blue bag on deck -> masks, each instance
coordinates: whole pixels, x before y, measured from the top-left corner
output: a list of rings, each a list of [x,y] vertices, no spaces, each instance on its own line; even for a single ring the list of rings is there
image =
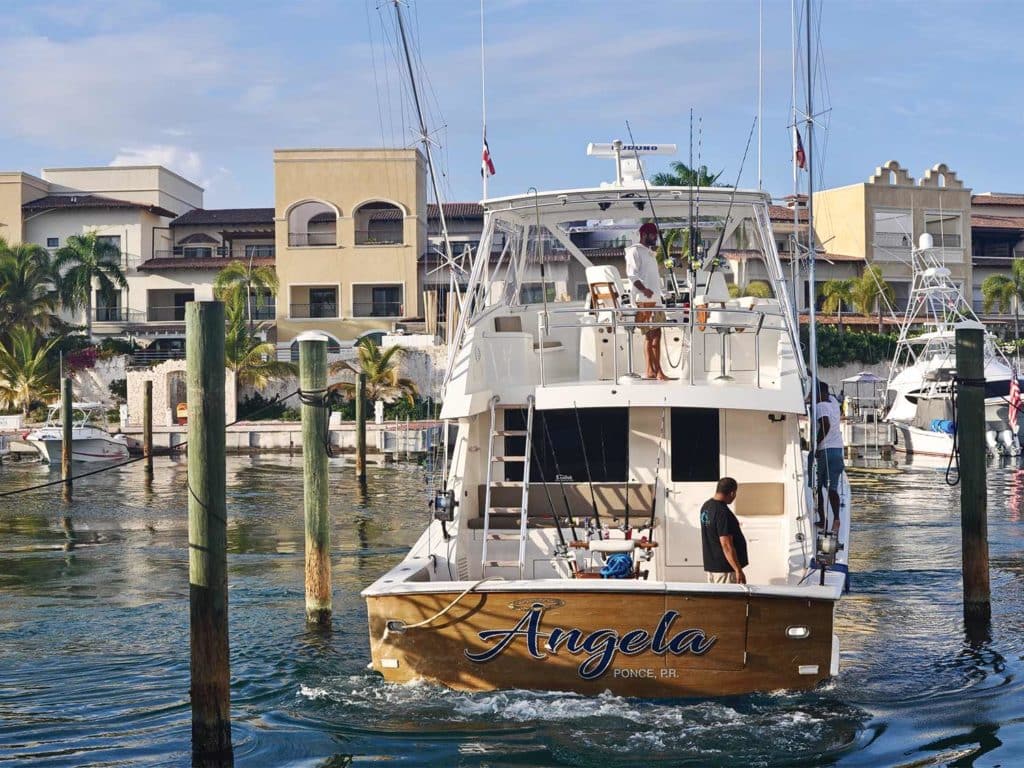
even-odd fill
[[[631,556],[626,553],[615,553],[608,556],[605,564],[600,570],[601,578],[614,579],[632,578],[633,565]]]

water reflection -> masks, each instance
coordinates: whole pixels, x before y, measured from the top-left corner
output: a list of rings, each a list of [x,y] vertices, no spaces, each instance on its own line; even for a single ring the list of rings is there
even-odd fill
[[[1024,643],[1020,617],[1024,604],[1024,531],[1020,525],[1024,483],[1019,467],[992,468],[989,481],[993,619],[986,627],[962,623],[958,491],[943,482],[943,466],[882,467],[852,474],[857,520],[851,557],[853,592],[837,609],[837,628],[843,643],[842,675],[818,691],[715,700],[650,701],[513,691],[469,695],[428,686],[389,686],[369,671],[365,610],[358,591],[399,560],[426,522],[423,472],[415,467],[370,468],[366,483],[356,482],[351,468],[331,463],[332,554],[334,619],[331,633],[308,631],[304,615],[301,457],[232,458],[228,468],[228,531],[234,745],[237,764],[342,766],[379,759],[422,765],[847,765],[851,766],[1013,764],[1024,752],[1024,696],[1019,683]],[[187,530],[184,459],[161,458],[150,481],[139,464],[81,481],[71,507],[61,505],[58,493],[31,493],[0,510],[0,760],[75,764],[182,764],[189,756]],[[2,489],[29,485],[50,474],[44,467],[14,466],[0,470]]]

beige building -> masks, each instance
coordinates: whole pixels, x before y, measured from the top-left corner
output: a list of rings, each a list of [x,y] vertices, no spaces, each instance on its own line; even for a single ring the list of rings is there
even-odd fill
[[[69,237],[91,231],[118,248],[128,285],[108,302],[99,292],[92,297],[93,333],[99,336],[144,332],[148,317],[147,300],[151,277],[141,267],[150,261],[166,240],[169,222],[178,215],[202,205],[204,189],[161,166],[133,166],[44,169],[40,178],[23,172],[0,173],[0,235],[10,243],[35,243],[53,252],[66,245]],[[84,313],[65,313],[65,319],[80,324],[86,323]]]
[[[277,336],[279,348],[289,349],[297,335],[308,330],[322,331],[339,343],[349,343],[366,331],[390,328],[400,318],[422,314],[417,277],[417,262],[427,245],[426,170],[424,157],[415,149],[293,149],[274,152],[276,243],[276,268],[280,284],[277,306]]]
[[[966,296],[971,296],[972,279],[970,214],[971,210],[971,192],[945,164],[934,165],[918,182],[896,161],[889,161],[877,169],[866,182],[821,191],[814,194],[815,231],[820,248],[827,252],[860,258],[881,268],[884,276],[894,289],[897,310],[905,307],[911,283],[910,255],[912,247],[925,232],[932,235],[935,247],[942,248],[946,265]]]

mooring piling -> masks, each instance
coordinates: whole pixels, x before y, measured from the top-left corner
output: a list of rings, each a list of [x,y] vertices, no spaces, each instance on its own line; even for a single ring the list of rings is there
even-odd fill
[[[73,432],[72,382],[70,377],[62,377],[61,382],[61,417],[62,433],[61,456],[62,497],[65,502],[71,502],[73,493],[72,466]]]
[[[956,424],[960,475],[963,589],[964,593],[964,616],[967,621],[987,621],[991,617],[987,516],[985,421],[984,330],[980,323],[966,322],[958,325],[955,332],[957,385],[956,394]]]
[[[190,604],[192,744],[194,764],[229,764],[232,760],[226,545],[225,382],[225,311],[220,301],[186,303],[186,349],[188,428],[188,513]]]
[[[358,480],[366,480],[366,394],[367,374],[361,371],[356,378],[355,403],[356,433],[356,453],[355,462],[356,476]]]
[[[299,336],[299,356],[303,450],[304,486],[305,558],[305,593],[306,619],[309,624],[330,627],[332,614],[330,543],[330,523],[328,509],[328,458],[327,451],[329,411],[326,404],[327,384],[327,336],[310,331]]]
[[[143,382],[143,446],[144,466],[147,477],[151,479],[153,472],[152,445],[153,436],[152,407],[152,401],[153,383],[151,379],[148,379]]]

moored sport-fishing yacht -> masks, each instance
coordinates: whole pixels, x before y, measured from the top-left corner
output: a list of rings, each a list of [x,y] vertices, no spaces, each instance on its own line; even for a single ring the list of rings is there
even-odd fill
[[[646,187],[638,156],[659,151],[658,145],[633,146],[608,144],[616,161],[616,181],[599,187],[554,191],[484,200],[485,229],[470,272],[446,373],[442,417],[458,424],[445,486],[437,491],[429,526],[404,559],[362,592],[368,607],[372,667],[390,681],[428,680],[463,690],[526,688],[646,696],[718,695],[814,686],[838,671],[839,643],[833,632],[833,611],[844,589],[850,520],[848,486],[844,483],[839,534],[815,531],[799,423],[811,387],[769,222],[767,193],[726,188]],[[670,275],[663,315],[639,317],[616,266],[591,259],[586,244],[635,238],[639,225],[656,219],[663,233],[678,229],[693,244],[686,268]],[[702,562],[700,509],[724,475],[740,483],[734,509],[750,547],[746,584],[708,584]],[[747,261],[760,261],[774,298],[730,298],[721,245],[741,239]],[[567,291],[550,299],[543,268],[549,258],[569,261],[569,273],[585,285],[586,299],[572,301]],[[643,330],[662,328],[661,361],[670,381],[643,380],[634,373],[643,359]],[[539,264],[542,289],[523,290]]]
[[[953,407],[956,360],[955,331],[957,326],[965,323],[982,326],[943,262],[941,249],[935,248],[932,235],[925,233],[911,255],[912,285],[890,370],[887,388],[888,411],[886,417],[894,426],[895,450],[906,453],[949,457],[953,451],[954,414]],[[1020,445],[1015,429],[1011,429],[1008,396],[1015,371],[990,334],[986,334],[984,355],[986,435],[988,451],[992,454],[1019,455]]]
[[[127,459],[129,455],[126,435],[113,435],[95,422],[105,413],[102,403],[82,403],[72,404],[73,423],[72,430],[72,460],[83,462],[117,461]],[[44,425],[28,433],[24,439],[39,451],[44,463],[61,464],[63,436],[59,404],[49,406],[48,417]]]

